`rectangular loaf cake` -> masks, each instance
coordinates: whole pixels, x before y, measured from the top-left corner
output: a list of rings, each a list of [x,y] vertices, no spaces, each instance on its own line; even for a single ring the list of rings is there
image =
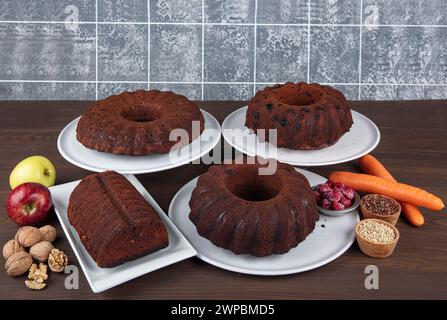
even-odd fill
[[[76,230],[84,246],[97,265],[104,268],[112,267],[143,256],[161,249],[167,247],[169,243],[167,230],[158,214],[127,179],[120,174],[113,171],[108,171],[100,173],[92,174],[83,179],[71,194],[68,207],[68,219]]]

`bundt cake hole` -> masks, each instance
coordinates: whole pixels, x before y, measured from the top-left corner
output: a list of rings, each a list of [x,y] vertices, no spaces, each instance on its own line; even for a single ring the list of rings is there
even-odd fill
[[[307,90],[299,86],[291,89],[290,85],[283,85],[273,90],[277,101],[281,103],[286,105],[299,106],[307,106],[312,105],[318,100],[314,98],[315,93],[311,90]]]
[[[244,200],[253,202],[264,201],[272,199],[278,195],[282,187],[281,180],[275,175],[259,175],[257,169],[248,171],[246,170],[240,174],[235,169],[232,176],[227,176],[225,182],[227,189],[236,196]]]
[[[122,111],[121,114],[122,117],[130,121],[139,122],[150,122],[155,120],[158,118],[158,114],[152,109],[146,107],[140,106],[134,106],[127,108]]]
[[[288,96],[283,96],[278,98],[278,100],[282,103],[289,105],[298,106],[306,106],[314,104],[315,102],[311,95],[290,95]]]

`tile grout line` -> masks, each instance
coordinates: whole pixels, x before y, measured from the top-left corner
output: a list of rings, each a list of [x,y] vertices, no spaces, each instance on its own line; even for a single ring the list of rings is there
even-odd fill
[[[124,83],[129,84],[133,84],[144,83],[144,80],[138,81],[133,81],[105,80],[39,80],[19,79],[21,80],[13,79],[0,79],[0,83],[87,83],[116,84]],[[361,83],[360,86],[436,86],[447,87],[447,83],[376,83],[372,82],[370,83]],[[201,84],[201,81],[150,81],[151,84]],[[215,81],[204,81],[203,84],[226,84],[247,85],[251,85],[255,82],[241,82],[233,81],[235,82]],[[331,85],[335,85],[358,86],[358,82],[321,82],[321,84]],[[279,83],[277,82],[256,82],[256,84],[266,84],[266,85]]]
[[[202,0],[202,13],[201,32],[201,58],[201,100],[204,101],[204,41],[205,41],[204,37],[205,31],[204,33],[205,25],[205,0]]]
[[[258,0],[255,0],[254,17],[254,50],[253,69],[253,97],[256,93],[256,85],[257,67],[257,62],[256,58],[257,50],[257,18],[258,4]]]
[[[98,0],[95,0],[95,47],[95,100],[98,100]]]
[[[361,87],[362,67],[362,37],[363,11],[363,0],[361,0],[360,3],[360,17],[359,36],[359,52],[358,71],[358,100],[362,99],[361,98]]]
[[[74,24],[93,24],[104,25],[149,25],[202,25],[202,22],[144,22],[106,21],[79,21]],[[359,27],[361,24],[334,24],[302,23],[257,23],[257,26],[304,26],[337,27]],[[419,27],[426,28],[447,28],[447,24],[435,25],[417,25],[407,24],[409,25],[401,24],[368,24],[368,27],[402,27],[415,28]],[[7,20],[5,21],[0,21],[0,23],[11,24],[65,24],[67,21],[31,21]],[[241,26],[254,26],[254,23],[219,23],[207,22],[203,25]]]
[[[151,19],[151,0],[147,0],[147,23],[148,21],[147,30],[147,90],[151,90],[151,23],[150,25]]]
[[[310,0],[308,0],[308,14],[307,33],[307,81],[309,84],[310,80],[310,15],[311,7]]]

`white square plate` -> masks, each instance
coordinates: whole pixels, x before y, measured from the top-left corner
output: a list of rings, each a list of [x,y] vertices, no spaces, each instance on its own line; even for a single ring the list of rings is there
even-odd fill
[[[159,215],[167,228],[169,236],[169,243],[168,247],[145,256],[125,263],[112,268],[100,268],[90,256],[82,244],[76,231],[69,221],[67,215],[67,209],[69,198],[71,193],[81,180],[59,185],[50,188],[54,207],[65,234],[91,287],[93,292],[97,293],[108,289],[155,270],[180,261],[196,255],[196,251],[141,184],[133,175],[125,175],[130,182],[142,195],[149,203]]]

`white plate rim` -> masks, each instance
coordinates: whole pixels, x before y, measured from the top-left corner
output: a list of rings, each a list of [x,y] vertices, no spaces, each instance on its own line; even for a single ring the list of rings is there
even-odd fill
[[[149,271],[131,274],[124,277],[120,280],[101,285],[94,282],[88,269],[84,262],[84,259],[78,246],[82,246],[82,243],[76,240],[69,229],[71,226],[66,224],[62,216],[64,214],[54,205],[54,210],[66,237],[74,253],[88,283],[94,293],[99,293],[107,290],[139,277],[167,266],[184,260],[196,256],[197,252],[195,249],[175,224],[166,214],[147,190],[134,175],[124,175],[135,188],[143,191],[141,194],[150,204],[161,218],[167,229],[175,233],[183,247],[181,253],[175,261],[171,263],[163,264]],[[68,184],[74,184],[75,188],[82,180],[77,180],[57,185],[49,188],[52,196],[55,189],[62,188]],[[131,262],[146,257],[147,255],[128,262]],[[170,246],[161,250],[169,251]],[[110,270],[114,268],[106,268]],[[73,231],[77,234],[76,230]]]
[[[362,156],[369,153],[376,148],[379,143],[381,138],[381,134],[379,129],[375,123],[367,117],[362,114],[361,113],[351,109],[351,112],[355,113],[359,117],[364,119],[373,128],[376,133],[377,137],[373,144],[372,144],[363,152],[347,157],[338,160],[328,161],[313,162],[299,161],[287,161],[283,159],[276,159],[279,161],[295,166],[305,166],[309,167],[314,166],[324,166],[337,164],[346,162],[351,161],[357,159]],[[234,111],[227,116],[224,120],[222,124],[221,129],[222,135],[225,141],[231,146],[237,150],[247,155],[252,156],[256,155],[240,147],[231,141],[225,134],[225,129],[230,129],[228,125],[229,120],[235,117],[239,113],[246,112],[249,106],[244,106]]]
[[[90,171],[96,172],[100,172],[108,170],[113,170],[122,174],[129,175],[157,172],[163,171],[182,166],[200,158],[208,153],[219,143],[222,131],[220,123],[217,120],[212,114],[202,109],[200,109],[203,114],[209,119],[213,122],[212,128],[218,130],[216,131],[221,132],[212,137],[214,141],[201,151],[199,155],[186,159],[186,160],[173,163],[165,164],[164,166],[160,166],[154,169],[147,169],[135,170],[131,169],[125,170],[118,170],[106,168],[102,168],[94,166],[79,162],[71,158],[65,151],[62,142],[62,138],[66,132],[75,122],[79,121],[81,116],[78,117],[69,122],[61,131],[58,136],[57,143],[58,150],[64,159],[76,166]],[[99,156],[102,152],[98,152]]]
[[[196,257],[207,263],[219,268],[233,272],[259,276],[278,276],[294,274],[303,272],[315,269],[327,264],[335,260],[346,252],[351,247],[355,240],[355,235],[345,244],[342,249],[335,254],[314,264],[304,267],[293,268],[271,271],[261,270],[239,267],[225,264],[210,258],[201,253],[200,249],[196,248]],[[168,216],[175,223],[173,216],[173,208],[174,204],[181,195],[192,184],[196,182],[199,177],[199,175],[182,186],[172,199],[168,211]],[[325,179],[325,178],[313,172],[304,169],[294,168],[299,172],[309,172],[322,178]],[[356,221],[360,221],[359,213],[356,209],[357,214]]]

